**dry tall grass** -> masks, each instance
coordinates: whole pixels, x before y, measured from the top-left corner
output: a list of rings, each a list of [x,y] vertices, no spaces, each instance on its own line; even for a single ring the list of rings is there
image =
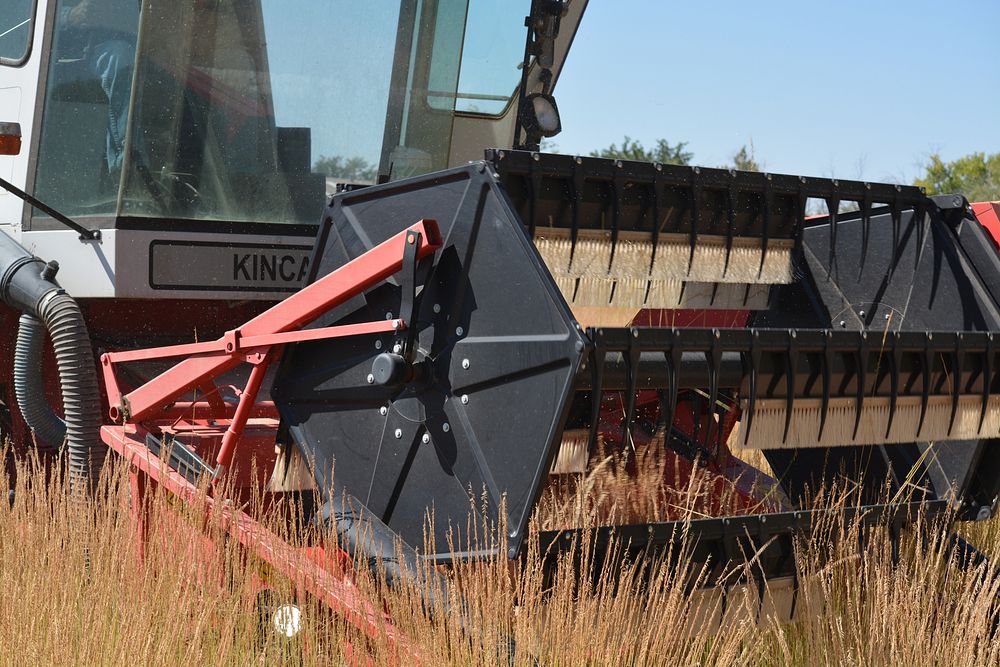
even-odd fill
[[[698,632],[699,605],[718,602],[688,592],[699,572],[659,565],[643,585],[633,570],[602,572],[597,582],[580,579],[569,561],[563,562],[545,589],[536,552],[529,553],[525,568],[512,568],[502,562],[458,566],[446,577],[453,598],[460,589],[466,604],[428,610],[412,586],[390,591],[375,577],[359,576],[357,585],[374,600],[380,600],[426,664],[607,665],[963,665],[1000,663],[1000,643],[991,635],[993,609],[1000,581],[982,568],[965,572],[949,559],[945,540],[905,538],[899,566],[893,568],[886,540],[869,540],[862,559],[856,527],[831,521],[803,539],[799,547],[800,608],[811,611],[792,623],[735,623],[716,633]],[[313,603],[304,605],[305,631],[292,642],[259,630],[260,621],[253,603],[254,577],[268,570],[243,556],[231,541],[219,540],[208,550],[163,534],[151,541],[143,561],[136,558],[128,512],[128,490],[122,470],[109,470],[98,503],[71,499],[60,484],[21,466],[13,509],[0,511],[0,663],[12,665],[279,665],[342,664],[345,640],[379,664],[411,664],[411,657],[382,638],[369,639]],[[1000,549],[1000,523],[975,526],[973,540],[995,555]],[[156,516],[176,516],[178,508],[161,496],[153,501]],[[292,599],[288,585],[276,580],[275,599]],[[181,507],[181,522],[198,524],[199,517]],[[591,516],[577,505],[577,517]],[[510,660],[511,641],[517,650]]]

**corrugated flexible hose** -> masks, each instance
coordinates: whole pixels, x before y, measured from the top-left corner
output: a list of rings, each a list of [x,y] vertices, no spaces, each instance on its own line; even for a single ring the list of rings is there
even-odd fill
[[[66,448],[69,460],[71,487],[92,490],[105,459],[106,447],[99,436],[102,424],[98,382],[89,333],[79,307],[73,298],[60,290],[52,292],[38,304],[38,316],[47,328],[54,349],[59,375],[64,407]]]
[[[20,317],[15,350],[13,372],[15,392],[18,405],[25,421],[34,433],[37,445],[41,448],[52,449],[62,449],[66,434],[65,422],[51,410],[45,396],[43,376],[41,370],[41,363],[46,331],[44,323],[31,314],[25,314]]]

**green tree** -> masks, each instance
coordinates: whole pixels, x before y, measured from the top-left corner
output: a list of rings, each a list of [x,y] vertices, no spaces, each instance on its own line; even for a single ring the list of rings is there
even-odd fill
[[[1000,153],[989,155],[982,152],[977,152],[959,158],[950,162],[943,161],[938,153],[931,155],[924,167],[924,174],[915,180],[914,185],[925,187],[929,195],[937,194],[958,193],[965,195],[970,201],[991,201],[1000,200]]]
[[[603,149],[592,151],[589,156],[617,159],[673,164],[688,165],[693,157],[693,153],[686,150],[687,142],[680,142],[673,144],[664,139],[657,140],[655,146],[647,149],[642,143],[626,135],[620,148],[615,143]]]
[[[758,172],[762,170],[755,158],[755,154],[752,142],[748,145],[743,145],[734,155],[732,159],[732,168],[737,170]]]
[[[377,169],[363,158],[359,157],[344,158],[340,156],[321,156],[313,166],[313,172],[325,174],[329,177],[351,181],[364,181],[373,182],[377,176]]]

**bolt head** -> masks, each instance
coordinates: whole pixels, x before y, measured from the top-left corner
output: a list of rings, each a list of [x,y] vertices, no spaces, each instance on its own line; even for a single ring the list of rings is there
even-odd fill
[[[464,329],[460,326],[456,328],[456,335],[460,337],[460,336],[464,335]]]
[[[450,424],[446,422],[442,425],[442,430],[446,433],[450,431]]]
[[[395,438],[397,439],[401,439],[402,435],[402,430],[398,428],[397,428],[394,433]]]
[[[859,317],[865,317],[865,312],[866,311],[863,310],[859,311]]]
[[[469,403],[469,399],[468,395],[462,395],[461,398],[461,402],[463,405],[467,405]]]
[[[434,303],[432,309],[435,314],[436,314],[440,313],[441,309],[441,308],[440,304],[439,304]]]
[[[374,344],[376,350],[381,350],[383,345],[381,340],[376,340]]]
[[[462,360],[462,368],[466,370],[470,369],[470,360],[466,358]]]
[[[401,354],[402,350],[402,348],[401,344],[397,343],[393,346],[393,353],[399,355],[397,354]]]
[[[421,439],[422,443],[427,445],[430,441],[430,437],[428,433],[424,433]]]
[[[387,415],[388,410],[386,406],[381,406],[379,409],[380,415],[384,416]]]
[[[390,312],[386,312],[385,317],[386,320],[390,320],[393,318],[393,314]]]
[[[373,374],[368,374],[367,377],[367,383],[369,384],[373,384],[374,382],[374,378]]]

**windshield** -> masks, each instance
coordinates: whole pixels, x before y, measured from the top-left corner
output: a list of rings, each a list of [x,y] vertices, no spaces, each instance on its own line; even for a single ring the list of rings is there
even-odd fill
[[[486,92],[492,114],[506,106],[519,78],[517,49],[523,49],[523,20],[530,0],[505,3],[498,0],[221,0],[58,0],[34,189],[39,197],[72,216],[115,216],[275,222],[316,222],[336,182],[372,183],[380,177],[396,179],[447,167],[455,110],[473,111],[458,85],[472,85],[474,98]],[[502,33],[506,47],[494,60],[484,55]],[[501,20],[505,27],[486,40],[484,26]],[[477,38],[465,44],[467,28]]]

